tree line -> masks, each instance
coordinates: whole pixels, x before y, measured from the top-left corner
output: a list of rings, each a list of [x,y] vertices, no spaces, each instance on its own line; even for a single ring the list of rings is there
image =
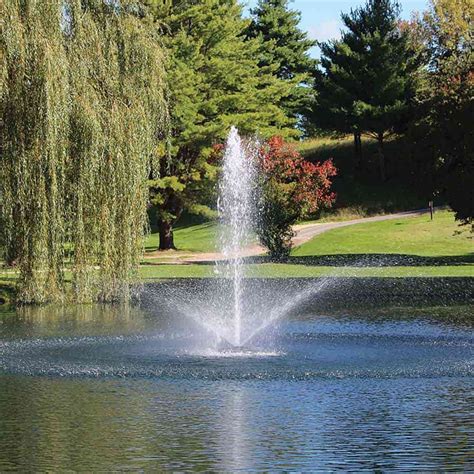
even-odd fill
[[[314,60],[309,51],[318,44],[299,28],[300,14],[290,8],[289,0],[260,0],[248,18],[238,0],[11,0],[0,3],[0,241],[5,260],[20,267],[19,299],[28,303],[64,298],[65,260],[72,272],[73,298],[81,301],[127,299],[141,253],[149,215],[160,231],[160,249],[174,248],[173,226],[184,212],[213,217],[215,181],[220,169],[214,146],[223,142],[231,124],[245,134],[257,134],[267,141],[275,163],[267,168],[278,170],[291,159],[298,167],[292,182],[309,182],[307,189],[328,191],[318,202],[329,204],[333,199],[327,179],[335,173],[330,164],[308,168],[281,139],[290,142],[313,133],[351,133],[354,137],[356,159],[364,169],[361,141],[367,134],[377,139],[380,179],[386,179],[384,144],[388,136],[405,134],[425,161],[430,192],[445,192],[460,221],[472,223],[473,207],[472,105],[473,91],[472,54],[472,3],[468,0],[432,0],[427,12],[409,22],[402,22],[396,0],[369,0],[362,6],[341,15],[345,26],[340,39],[320,44],[321,61]],[[274,174],[269,179],[268,195],[275,198],[265,208],[277,210],[266,219],[280,234],[276,240],[287,253],[288,223],[314,208],[278,192],[289,184]],[[282,214],[283,225],[274,218],[285,204],[290,210]],[[295,186],[295,196],[305,196],[304,187]]]
[[[359,168],[364,168],[360,137],[367,134],[377,140],[380,179],[384,182],[387,178],[384,141],[392,135],[405,136],[418,163],[415,185],[424,187],[428,195],[443,194],[456,213],[456,218],[462,223],[472,225],[474,212],[474,149],[473,145],[474,89],[474,3],[469,0],[431,0],[427,11],[416,15],[409,21],[400,21],[400,4],[390,0],[368,0],[366,4],[341,15],[344,27],[341,38],[321,44],[321,63],[314,77],[314,106],[308,122],[322,129],[353,134],[355,153]]]
[[[164,36],[171,54],[171,154],[163,159],[160,173],[149,182],[160,235],[160,249],[174,248],[172,227],[183,211],[212,216],[212,184],[217,172],[210,147],[216,141],[223,140],[231,122],[244,133],[258,133],[264,137],[279,135],[291,140],[316,133],[353,134],[355,157],[360,173],[367,166],[362,153],[362,137],[371,137],[376,140],[380,181],[387,181],[388,175],[384,147],[386,140],[394,136],[407,136],[418,163],[416,186],[423,186],[427,196],[444,194],[461,222],[472,223],[474,178],[472,148],[473,56],[473,4],[468,0],[432,0],[427,11],[409,21],[401,21],[399,3],[392,0],[368,0],[364,5],[341,14],[344,27],[341,38],[323,43],[311,40],[299,27],[300,13],[291,9],[289,0],[260,0],[250,12],[250,19],[244,19],[238,2],[194,1],[167,2],[148,0],[156,19],[164,24]],[[321,59],[317,62],[309,53],[317,44],[321,50]]]

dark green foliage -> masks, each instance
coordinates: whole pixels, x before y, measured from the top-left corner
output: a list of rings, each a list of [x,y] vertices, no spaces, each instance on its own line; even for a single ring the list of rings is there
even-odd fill
[[[259,44],[257,40],[245,41],[243,34],[248,23],[242,18],[242,8],[236,0],[186,0],[153,7],[158,22],[163,24],[164,42],[168,50],[170,130],[169,149],[158,150],[157,155],[160,163],[150,181],[151,201],[157,208],[157,218],[163,240],[159,242],[161,249],[173,248],[172,227],[183,211],[213,216],[210,202],[215,201],[212,195],[217,169],[212,159],[212,145],[223,141],[231,125],[237,126],[242,134],[258,133],[267,137],[277,132],[296,136],[292,121],[280,106],[281,98],[287,95],[291,86],[257,64]]]
[[[350,136],[341,139],[321,138],[309,142],[303,153],[306,159],[315,162],[333,158],[334,164],[338,170],[338,175],[334,177],[332,189],[337,193],[337,199],[333,208],[322,212],[321,217],[344,220],[380,214],[387,214],[400,211],[425,208],[432,197],[432,190],[420,185],[428,178],[424,173],[425,166],[420,161],[420,149],[412,145],[411,137],[407,135],[389,137],[384,146],[388,167],[389,180],[382,183],[379,178],[378,168],[377,145],[376,140],[368,138],[363,141],[364,169],[363,173],[357,167],[357,163],[353,158],[353,143]],[[435,200],[436,205],[444,205],[445,201],[438,196]]]
[[[287,195],[281,192],[278,185],[270,180],[264,180],[261,184],[262,191],[260,195],[259,218],[257,230],[259,241],[268,250],[271,260],[277,262],[283,262],[287,260],[290,254],[292,246],[292,239],[295,234],[292,227],[300,216],[298,210],[291,206]]]
[[[430,65],[423,88],[419,90],[418,97],[421,104],[419,115],[414,127],[413,134],[416,144],[421,152],[424,166],[433,173],[431,184],[434,191],[445,195],[449,204],[456,213],[456,218],[465,224],[472,224],[474,217],[474,62],[473,48],[474,36],[473,30],[474,6],[470,0],[434,0],[420,25],[430,58]]]
[[[261,42],[259,50],[259,66],[273,71],[280,78],[291,84],[290,94],[282,99],[282,105],[289,114],[299,118],[307,115],[312,97],[312,92],[308,87],[311,83],[311,78],[317,62],[309,55],[309,50],[316,45],[316,41],[309,39],[306,33],[299,28],[300,12],[289,9],[289,0],[259,0],[257,6],[251,10],[252,21],[248,27],[246,33],[249,38],[255,38]]]
[[[407,33],[399,28],[399,5],[391,0],[368,0],[365,6],[353,10],[348,14],[342,14],[342,19],[347,29],[339,40],[321,44],[322,55],[321,62],[323,69],[316,74],[317,101],[314,112],[315,123],[322,128],[355,134],[357,143],[361,133],[367,133],[376,138],[379,144],[380,177],[384,181],[386,177],[383,144],[386,137],[402,130],[410,113],[410,108],[415,92],[415,72],[419,65],[418,57],[410,46]]]

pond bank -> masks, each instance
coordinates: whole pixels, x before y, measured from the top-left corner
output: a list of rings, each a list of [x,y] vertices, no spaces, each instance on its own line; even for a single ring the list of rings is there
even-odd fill
[[[352,312],[356,309],[367,312],[389,308],[417,307],[421,309],[427,308],[427,315],[432,307],[449,307],[460,305],[464,307],[462,313],[469,316],[474,325],[474,278],[338,278],[331,277],[322,279],[308,278],[264,279],[246,279],[245,284],[251,293],[262,295],[277,295],[289,301],[296,300],[301,292],[307,292],[298,307],[298,311],[329,312]],[[144,283],[140,298],[141,304],[148,308],[170,293],[188,295],[217,291],[219,283],[214,279],[175,279],[156,283]]]

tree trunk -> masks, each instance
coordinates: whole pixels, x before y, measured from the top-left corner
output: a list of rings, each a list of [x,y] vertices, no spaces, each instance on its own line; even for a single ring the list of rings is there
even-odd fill
[[[176,249],[174,242],[173,230],[171,222],[167,222],[159,221],[159,250],[165,250]]]
[[[363,168],[363,157],[362,152],[361,137],[361,133],[359,132],[354,132],[354,145],[356,161],[356,169],[362,170]]]
[[[378,148],[379,167],[380,169],[380,178],[382,182],[386,182],[385,158],[384,153],[383,132],[379,132],[377,136]]]

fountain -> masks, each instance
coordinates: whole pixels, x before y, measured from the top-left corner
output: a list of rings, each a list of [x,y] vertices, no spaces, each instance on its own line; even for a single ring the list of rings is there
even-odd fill
[[[197,323],[194,332],[199,328],[204,329],[205,334],[194,337],[200,341],[198,350],[212,348],[214,354],[223,356],[244,354],[250,356],[256,353],[273,354],[274,350],[269,341],[279,321],[314,295],[327,287],[331,280],[326,278],[310,282],[286,282],[285,292],[271,290],[264,280],[248,278],[244,257],[245,249],[255,239],[254,226],[258,216],[256,203],[258,170],[257,161],[259,145],[258,140],[241,138],[236,128],[232,127],[227,138],[218,190],[219,194],[217,204],[219,219],[219,249],[223,258],[214,263],[214,272],[218,278],[184,283],[161,284],[154,305],[162,310],[167,306],[170,314],[177,313]]]
[[[236,128],[232,127],[228,137],[223,162],[223,168],[219,188],[218,210],[220,223],[220,249],[225,260],[216,262],[216,273],[231,280],[232,284],[233,330],[232,345],[239,347],[242,343],[243,294],[244,263],[242,252],[245,246],[249,244],[255,215],[253,198],[255,185],[255,149],[250,142],[244,144]]]
[[[472,284],[469,280],[457,288],[466,295],[450,308],[441,290],[420,293],[413,282],[402,283],[401,306],[386,308],[382,292],[393,298],[393,281],[357,282],[347,286],[339,279],[253,279],[250,270],[246,275],[242,249],[251,241],[255,214],[254,195],[256,172],[253,143],[240,139],[236,129],[231,130],[224,159],[218,206],[222,224],[220,244],[225,259],[214,264],[218,278],[177,280],[146,284],[140,305],[106,305],[26,306],[0,314],[0,471],[158,471],[347,471],[381,470],[392,471],[472,471],[473,444],[468,435],[473,432],[474,348]],[[329,296],[329,308],[321,310],[321,300]],[[344,308],[343,315],[332,306],[339,301]],[[426,307],[425,294],[437,307]],[[54,443],[54,457],[46,443]]]
[[[252,279],[250,271],[246,275],[242,249],[252,240],[252,224],[256,216],[253,196],[255,187],[254,144],[240,139],[236,129],[231,130],[224,159],[218,204],[222,227],[220,242],[225,259],[214,265],[218,278],[177,280],[146,284],[140,307],[130,305],[25,306],[0,316],[0,471],[115,471],[119,470],[180,471],[313,471],[342,470],[433,471],[472,471],[473,442],[465,441],[474,428],[471,399],[474,388],[474,342],[471,282],[464,283],[465,299],[450,308],[430,281],[430,302],[442,302],[438,307],[426,307],[425,299],[417,299],[413,282],[404,283],[402,306],[387,309],[380,299],[384,291],[393,299],[393,282],[376,281],[367,289],[367,281],[346,286],[338,279]],[[44,441],[52,440],[59,456],[52,456]],[[329,296],[329,309],[320,310],[321,300]],[[344,315],[330,307],[340,300]],[[360,306],[364,291],[369,300]],[[372,292],[379,303],[371,306]]]

